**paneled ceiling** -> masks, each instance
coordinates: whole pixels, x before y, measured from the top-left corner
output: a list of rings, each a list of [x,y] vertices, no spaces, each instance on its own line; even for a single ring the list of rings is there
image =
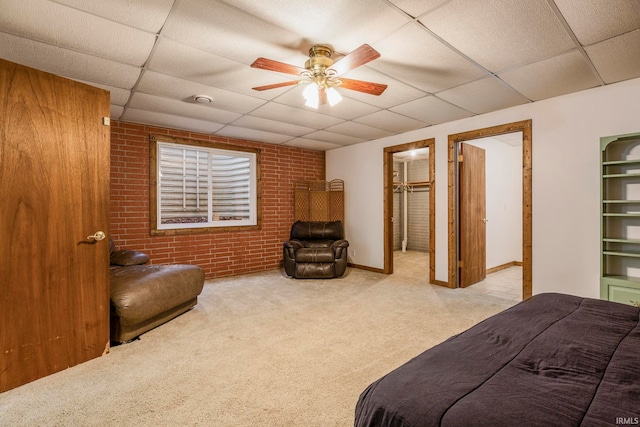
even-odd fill
[[[640,77],[640,0],[327,0],[321,1],[279,0],[0,0],[0,58],[92,84],[111,91],[111,118],[316,150],[327,150],[633,78]],[[249,67],[258,56],[302,67],[313,44],[327,44],[335,49],[334,60],[367,43],[377,50],[382,57],[345,73],[344,77],[386,84],[388,88],[380,97],[338,88],[345,99],[336,106],[305,107],[301,84],[259,92],[250,88],[297,79],[290,75]],[[194,103],[194,94],[213,97],[211,105]]]

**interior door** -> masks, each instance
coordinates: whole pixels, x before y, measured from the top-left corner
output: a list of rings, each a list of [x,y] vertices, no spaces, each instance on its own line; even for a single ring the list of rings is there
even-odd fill
[[[109,92],[6,61],[0,60],[0,277],[0,391],[4,391],[102,355],[109,349],[109,305],[108,238],[101,241],[87,237],[101,231],[108,235],[109,166],[110,162],[109,129],[102,120],[110,115]]]
[[[461,160],[459,164],[459,281],[460,287],[466,287],[483,280],[486,276],[486,186],[485,163],[485,150],[462,142],[460,148]]]

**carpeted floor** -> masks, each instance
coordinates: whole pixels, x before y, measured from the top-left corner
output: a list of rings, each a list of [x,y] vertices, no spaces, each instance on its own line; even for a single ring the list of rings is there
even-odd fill
[[[144,335],[137,341],[112,348],[108,355],[0,394],[0,425],[7,426],[303,426],[353,426],[353,411],[360,392],[371,382],[425,350],[485,318],[513,305],[514,301],[461,289],[452,290],[427,284],[425,274],[410,270],[389,276],[350,268],[344,278],[331,280],[294,280],[278,270],[244,276],[208,281],[196,308]]]

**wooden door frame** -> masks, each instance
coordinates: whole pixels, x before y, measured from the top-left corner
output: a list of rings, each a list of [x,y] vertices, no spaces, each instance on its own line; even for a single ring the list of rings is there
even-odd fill
[[[383,273],[388,274],[393,274],[393,163],[393,154],[406,151],[423,148],[429,148],[429,180],[430,184],[429,203],[429,283],[435,283],[435,137],[430,139],[422,140],[384,148],[383,152],[384,188],[384,264]]]
[[[523,300],[532,296],[532,119],[521,121],[480,129],[454,134],[448,136],[448,233],[449,237],[448,266],[448,287],[452,288],[456,286],[458,249],[456,243],[458,238],[457,207],[457,180],[455,175],[457,172],[456,143],[517,132],[522,132],[523,143],[522,148],[522,233],[523,277],[522,290]]]

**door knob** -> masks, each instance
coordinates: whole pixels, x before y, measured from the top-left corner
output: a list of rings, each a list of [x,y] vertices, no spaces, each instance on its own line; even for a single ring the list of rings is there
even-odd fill
[[[106,236],[104,232],[102,231],[97,231],[96,233],[87,237],[87,240],[91,240],[92,239],[96,241],[100,241],[103,240]]]
[[[489,219],[483,218],[482,222],[485,224],[489,221],[487,220]]]

